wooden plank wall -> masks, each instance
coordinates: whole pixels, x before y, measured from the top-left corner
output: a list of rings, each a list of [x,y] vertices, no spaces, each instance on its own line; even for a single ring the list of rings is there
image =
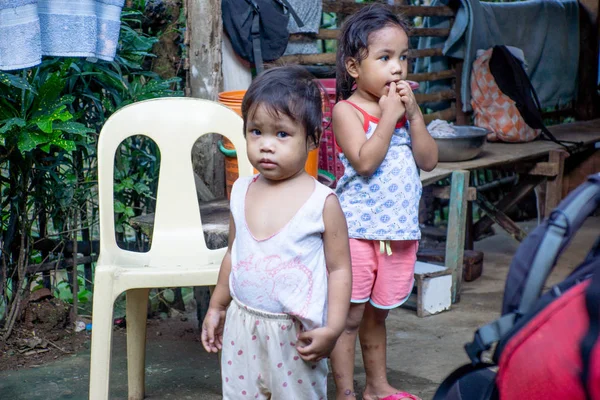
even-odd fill
[[[457,63],[453,69],[431,73],[408,74],[408,79],[421,83],[443,79],[453,79],[454,84],[452,89],[429,94],[417,93],[416,97],[419,104],[430,102],[447,101],[451,104],[449,108],[425,115],[426,124],[434,119],[441,119],[451,121],[456,120],[460,124],[464,124],[464,117],[460,111],[456,112],[462,108],[456,89],[459,85],[457,78],[460,74],[461,64]],[[287,55],[274,62],[273,65],[290,64],[297,64],[314,67],[329,68],[333,71],[335,67],[336,53],[321,53],[319,54],[297,54]],[[401,14],[411,20],[415,17],[422,17],[433,16],[449,18],[452,22],[456,12],[448,6],[413,6],[401,4],[388,6],[396,13]],[[358,11],[367,4],[357,3],[353,0],[323,0],[323,12],[333,13],[337,14],[338,28],[345,17]],[[422,28],[414,28],[410,36],[427,37],[445,37],[449,35],[450,29]],[[409,58],[413,60],[419,58],[443,55],[440,48],[428,48],[424,49],[412,49],[409,53]],[[309,36],[323,40],[337,40],[340,32],[339,28],[321,29],[316,35]],[[300,40],[304,35],[291,35],[290,41]],[[387,0],[380,3],[388,4]]]

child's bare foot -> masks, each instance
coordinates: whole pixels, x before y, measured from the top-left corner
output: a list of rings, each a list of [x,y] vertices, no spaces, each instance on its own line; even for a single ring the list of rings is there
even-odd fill
[[[414,395],[407,392],[398,391],[398,390],[389,385],[385,385],[388,387],[375,388],[367,385],[363,394],[363,399],[366,400],[421,400],[420,398]]]

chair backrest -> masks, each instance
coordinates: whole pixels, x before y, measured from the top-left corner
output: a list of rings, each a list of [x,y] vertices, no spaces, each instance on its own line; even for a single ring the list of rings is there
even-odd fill
[[[223,250],[209,250],[205,243],[195,185],[191,154],[193,145],[200,136],[211,133],[216,133],[226,136],[234,145],[236,149],[245,149],[245,140],[243,136],[243,121],[237,114],[224,106],[212,101],[190,98],[160,98],[140,102],[127,106],[113,114],[107,121],[101,131],[98,143],[98,162],[100,229],[100,258],[103,263],[110,262],[118,265],[187,266],[213,262],[223,255]],[[161,155],[154,226],[151,249],[145,253],[132,252],[119,248],[116,241],[114,221],[114,164],[116,151],[125,139],[137,135],[143,135],[155,140]],[[240,177],[252,174],[252,168],[245,151],[237,151]]]

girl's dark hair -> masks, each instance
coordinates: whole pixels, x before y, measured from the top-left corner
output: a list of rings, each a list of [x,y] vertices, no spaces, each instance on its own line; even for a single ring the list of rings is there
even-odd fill
[[[242,106],[242,113],[244,124],[244,135],[248,119],[252,117],[259,105],[265,106],[267,110],[275,115],[281,113],[304,126],[307,136],[307,144],[309,137],[317,147],[322,131],[322,99],[321,94],[323,89],[313,75],[303,68],[298,66],[283,66],[267,70],[253,80],[243,99]]]
[[[345,65],[348,58],[354,58],[359,62],[365,59],[368,55],[368,38],[372,33],[389,26],[397,26],[409,34],[410,28],[408,21],[403,17],[392,13],[387,7],[377,4],[365,7],[345,20],[342,26],[339,39],[336,61],[336,96],[337,100],[346,100],[353,92],[354,79],[348,73]]]

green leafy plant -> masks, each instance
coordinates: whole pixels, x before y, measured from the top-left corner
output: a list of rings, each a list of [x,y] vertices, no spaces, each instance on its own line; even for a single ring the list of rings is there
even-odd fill
[[[38,66],[15,73],[0,72],[0,338],[7,339],[23,307],[22,301],[30,289],[40,285],[47,286],[49,280],[35,273],[37,267],[60,259],[60,254],[65,245],[82,239],[91,240],[97,231],[96,164],[96,145],[99,131],[108,117],[120,108],[137,101],[164,96],[181,96],[180,79],[174,78],[165,80],[146,70],[153,46],[159,38],[141,32],[141,22],[145,0],[134,3],[135,9],[124,10],[118,53],[114,61],[92,63],[80,58],[47,58]],[[118,151],[116,172],[117,228],[122,233],[129,217],[153,206],[151,182],[156,181],[158,161],[156,148],[150,140],[142,138]],[[91,277],[80,267],[73,276],[56,278],[54,284],[58,296],[76,304],[89,302]],[[52,241],[51,249],[40,247],[41,238]]]

